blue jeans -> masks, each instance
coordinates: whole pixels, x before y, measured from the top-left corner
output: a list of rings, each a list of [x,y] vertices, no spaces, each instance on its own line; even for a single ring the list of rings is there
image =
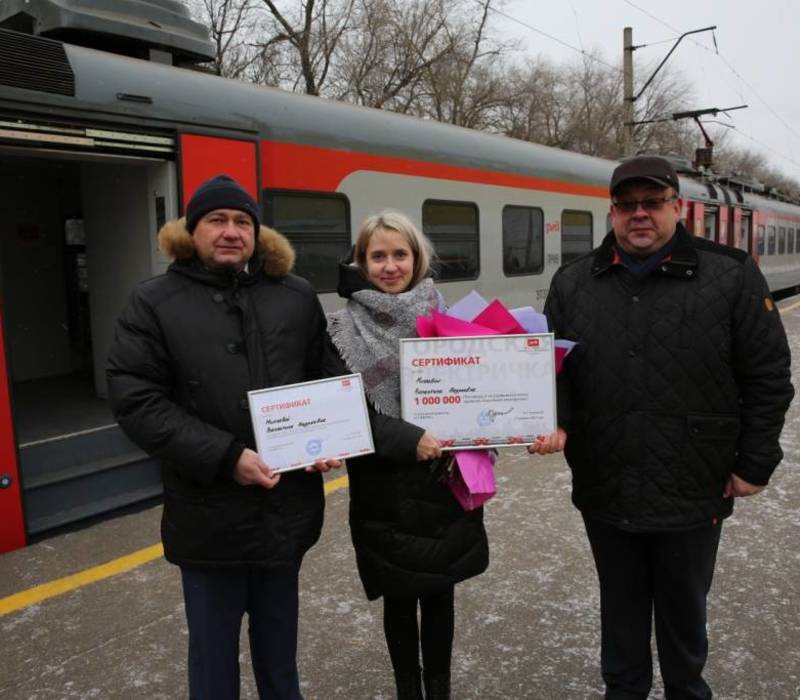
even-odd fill
[[[269,570],[252,567],[225,569],[181,567],[185,607],[189,633],[189,687],[191,700],[235,700],[239,698],[239,645],[242,617],[248,612],[250,648],[259,699],[301,700],[296,659],[298,613],[298,569]]]

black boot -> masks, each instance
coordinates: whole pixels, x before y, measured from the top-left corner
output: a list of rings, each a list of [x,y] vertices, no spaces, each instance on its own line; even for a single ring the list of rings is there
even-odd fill
[[[395,673],[395,679],[397,691],[397,700],[423,700],[420,673],[420,669],[414,671],[410,671]]]
[[[450,673],[430,674],[424,674],[425,700],[450,700]]]

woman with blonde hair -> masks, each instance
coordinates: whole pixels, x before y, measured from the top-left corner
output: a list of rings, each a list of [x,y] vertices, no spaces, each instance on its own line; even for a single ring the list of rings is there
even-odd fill
[[[350,484],[350,527],[361,581],[368,599],[384,598],[384,630],[400,700],[422,700],[422,680],[427,700],[443,700],[450,697],[450,672],[454,625],[454,584],[484,571],[488,565],[488,546],[481,508],[468,512],[462,510],[443,480],[443,456],[436,437],[423,429],[400,418],[399,340],[415,336],[416,317],[444,304],[430,276],[433,249],[431,243],[403,213],[385,212],[368,218],[360,229],[351,260],[340,266],[339,294],[348,300],[345,308],[329,315],[329,336],[341,362],[340,372],[361,372],[367,395],[376,453],[347,461]],[[424,674],[420,679],[420,650]]]

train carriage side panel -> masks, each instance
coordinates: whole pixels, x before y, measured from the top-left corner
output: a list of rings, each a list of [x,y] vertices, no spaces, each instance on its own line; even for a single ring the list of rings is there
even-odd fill
[[[477,259],[457,281],[445,281],[448,296],[453,297],[476,287],[492,295],[513,295],[528,304],[542,305],[549,281],[561,258],[561,219],[566,211],[582,214],[589,222],[587,249],[601,239],[608,204],[606,186],[474,168],[446,163],[298,144],[262,141],[262,180],[268,202],[292,193],[324,200],[324,192],[345,194],[351,211],[351,228],[355,231],[362,219],[380,209],[393,208],[406,212],[424,229],[424,213],[426,205],[439,199],[445,205],[475,207],[476,239],[470,245]],[[502,221],[504,205],[541,209],[541,271],[517,276],[504,274]],[[328,309],[337,303],[333,296],[323,295],[323,303]]]

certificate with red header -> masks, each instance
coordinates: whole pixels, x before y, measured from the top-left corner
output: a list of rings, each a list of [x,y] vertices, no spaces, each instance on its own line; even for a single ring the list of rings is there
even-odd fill
[[[263,461],[272,469],[279,472],[297,469],[312,465],[317,459],[340,459],[372,453],[374,449],[361,375],[349,375],[247,392],[258,452]]]
[[[438,439],[444,449],[476,449],[533,443],[538,435],[548,435],[556,430],[555,354],[553,333],[458,337],[438,337],[400,340],[401,414],[403,419],[426,429]]]

